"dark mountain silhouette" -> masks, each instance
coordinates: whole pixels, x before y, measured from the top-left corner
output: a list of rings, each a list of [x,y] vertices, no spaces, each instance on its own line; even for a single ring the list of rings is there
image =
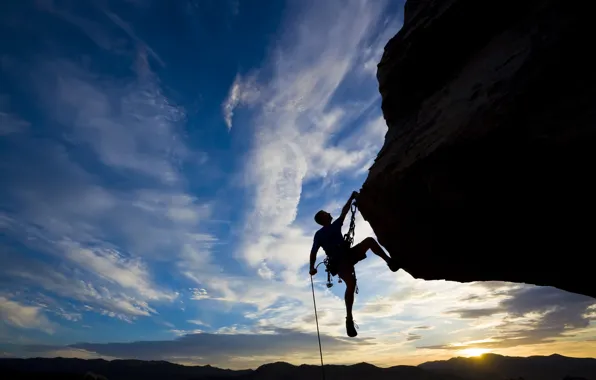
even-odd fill
[[[139,379],[148,380],[159,379],[184,380],[196,378],[211,378],[224,379],[231,376],[240,376],[253,371],[235,371],[222,369],[210,366],[185,366],[162,361],[120,360],[107,361],[102,359],[87,360],[83,359],[57,358],[32,358],[30,359],[0,359],[0,373],[11,373],[10,379],[21,379],[38,378],[37,375],[42,374],[44,379],[83,379],[85,375],[91,373],[104,376],[110,380],[129,380]],[[7,378],[3,374],[0,378]],[[36,375],[31,377],[28,375]]]
[[[437,373],[456,375],[467,380],[483,379],[488,380],[516,379],[531,380],[556,380],[582,378],[596,380],[596,359],[590,358],[571,358],[556,354],[549,356],[510,357],[493,354],[485,354],[480,357],[472,358],[457,357],[444,361],[434,361],[421,364],[420,368]]]
[[[98,359],[93,360],[54,358],[36,358],[32,359],[0,359],[0,379],[58,379],[63,380],[94,379],[103,380],[102,376],[109,380],[142,380],[161,379],[184,380],[279,380],[317,379],[321,378],[321,367],[314,365],[303,365],[297,366],[283,362],[270,363],[253,370],[227,370],[209,366],[184,366],[162,361],[119,360],[109,361]],[[436,361],[424,363],[418,366],[396,366],[388,368],[380,368],[367,363],[361,363],[353,365],[325,365],[326,380],[376,379],[381,380],[521,380],[596,380],[596,359],[585,358],[572,358],[559,355],[525,357],[509,357],[492,354],[486,354],[477,358],[454,358],[444,361]]]
[[[398,379],[403,380],[464,380],[459,377],[451,374],[436,373],[412,366],[398,366],[387,368],[380,368],[367,363],[362,363],[348,366],[342,365],[325,365],[325,376],[327,380],[359,380],[363,379],[392,380]],[[285,380],[322,379],[321,366],[307,365],[294,366],[287,363],[274,363],[261,366],[252,373],[234,379],[239,380]]]

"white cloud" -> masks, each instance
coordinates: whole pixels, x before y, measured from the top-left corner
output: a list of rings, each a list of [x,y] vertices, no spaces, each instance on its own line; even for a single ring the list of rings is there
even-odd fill
[[[292,226],[284,229],[275,234],[270,234],[262,235],[251,242],[243,253],[245,259],[248,264],[254,267],[258,267],[264,274],[268,271],[285,270],[296,271],[306,264],[306,260],[312,246],[312,236],[305,235],[305,231],[300,228]]]
[[[194,225],[200,221],[209,218],[211,211],[209,205],[205,203],[199,203],[197,198],[188,194],[181,192],[168,192],[153,190],[139,190],[137,194],[136,198],[132,204],[142,210],[155,215],[165,215],[173,222],[177,224],[188,225]]]
[[[80,313],[69,312],[64,310],[63,308],[58,308],[56,311],[57,315],[58,315],[64,319],[73,322],[77,322],[81,320],[82,320],[82,314]]]
[[[275,274],[268,266],[266,262],[262,262],[260,267],[259,267],[257,272],[260,277],[267,280],[271,280],[274,278]]]
[[[72,305],[63,305],[58,301],[54,298],[42,293],[39,293],[30,300],[33,305],[40,307],[44,309],[46,313],[51,313],[64,319],[71,322],[77,322],[83,319],[82,314],[74,309]]]
[[[61,271],[33,262],[28,262],[18,268],[13,262],[5,273],[20,283],[31,284],[43,288],[45,292],[49,292],[68,299],[79,301],[84,305],[81,311],[87,312],[92,311],[104,315],[128,321],[138,317],[150,315],[156,311],[149,306],[147,302],[137,296],[127,295],[126,291],[95,278],[83,275],[80,271],[65,268]]]
[[[204,332],[203,330],[197,329],[185,330],[177,329],[173,329],[169,331],[177,336],[183,336],[191,334],[199,334]]]
[[[231,130],[234,111],[238,106],[254,104],[259,96],[259,91],[256,84],[254,75],[243,79],[239,74],[237,74],[231,87],[227,98],[222,105],[222,110],[225,122],[228,128]]]
[[[182,142],[178,129],[179,122],[184,120],[185,114],[181,108],[174,105],[164,96],[146,62],[146,54],[141,49],[137,55],[137,70],[138,78],[125,84],[103,78],[101,80],[94,75],[69,62],[56,61],[45,64],[38,74],[57,79],[54,83],[44,81],[42,97],[52,94],[44,100],[58,120],[71,128],[72,138],[76,141],[88,144],[95,152],[103,163],[109,167],[159,179],[168,185],[180,180],[176,162],[185,159],[188,153],[187,149]]]
[[[55,331],[55,325],[47,319],[41,307],[31,306],[24,305],[16,301],[11,300],[3,296],[0,296],[0,315],[3,322],[19,328],[32,329],[36,329],[51,334]]]
[[[152,300],[172,300],[176,297],[174,293],[169,293],[157,290],[150,279],[150,275],[146,266],[139,258],[129,259],[126,258],[116,250],[103,247],[84,247],[77,243],[72,241],[62,241],[60,245],[66,257],[91,272],[91,273],[116,284],[123,288],[132,290],[145,299]]]
[[[209,327],[210,327],[210,325],[202,321],[197,319],[192,319],[194,320],[189,320],[186,322],[200,326]]]

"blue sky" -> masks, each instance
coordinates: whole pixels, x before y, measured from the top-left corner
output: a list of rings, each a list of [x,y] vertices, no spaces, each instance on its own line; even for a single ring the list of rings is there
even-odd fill
[[[0,257],[0,355],[9,356],[131,357],[244,368],[275,360],[310,363],[318,360],[307,259],[316,227],[311,216],[322,207],[336,214],[350,192],[360,188],[386,134],[375,74],[385,43],[402,27],[402,1],[180,1],[134,0],[106,1],[40,0],[2,3],[0,15],[0,44]],[[467,284],[416,280],[403,271],[390,273],[382,261],[373,257],[360,264],[355,317],[361,328],[358,339],[345,339],[342,284],[326,290],[322,274],[316,280],[321,325],[328,362],[345,362],[345,349],[351,350],[350,362],[367,361],[381,365],[414,364],[427,360],[487,351],[518,355],[541,354],[594,355],[596,307],[592,299],[552,289],[505,283]],[[374,233],[358,215],[356,242]]]

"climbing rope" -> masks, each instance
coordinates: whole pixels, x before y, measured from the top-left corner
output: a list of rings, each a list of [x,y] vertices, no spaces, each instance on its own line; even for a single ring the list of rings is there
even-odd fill
[[[321,342],[319,327],[318,321],[318,317],[316,305],[314,286],[312,275],[310,277],[311,281],[311,285],[313,298],[313,303],[314,307],[317,330],[318,341],[320,353],[320,357],[322,373],[322,379],[325,380],[325,372],[323,360],[323,356]],[[316,266],[318,267],[321,263],[320,263]]]

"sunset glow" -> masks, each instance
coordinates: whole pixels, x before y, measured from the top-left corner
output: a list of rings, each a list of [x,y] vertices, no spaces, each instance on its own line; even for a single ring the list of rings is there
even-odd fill
[[[460,351],[461,356],[470,357],[478,357],[486,353],[487,353],[491,351],[487,349],[477,348],[468,348]]]

